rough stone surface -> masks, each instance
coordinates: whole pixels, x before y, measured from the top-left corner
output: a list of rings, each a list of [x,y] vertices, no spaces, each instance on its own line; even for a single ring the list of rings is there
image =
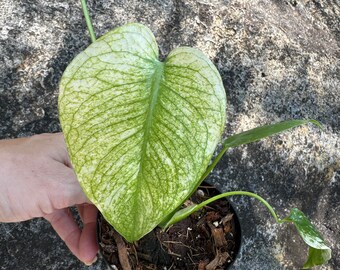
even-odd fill
[[[253,0],[185,0],[155,1],[99,0],[89,2],[90,13],[98,36],[119,25],[133,21],[145,24],[153,31],[160,45],[161,56],[166,56],[175,46],[186,45],[199,48],[209,56],[219,69],[227,91],[228,101],[228,119],[225,136],[265,124],[293,118],[311,118],[319,120],[324,127],[323,132],[312,126],[304,126],[266,140],[229,151],[209,179],[224,190],[246,190],[255,192],[267,199],[282,217],[286,216],[292,207],[298,207],[308,215],[323,234],[333,250],[333,259],[320,269],[340,269],[339,189],[340,169],[340,67],[339,63],[340,21],[340,4],[338,0]],[[11,138],[60,130],[57,108],[58,84],[63,71],[72,58],[90,43],[79,1],[45,0],[2,0],[0,7],[0,138]],[[306,249],[292,226],[277,226],[262,205],[248,198],[234,198],[233,202],[238,209],[243,228],[243,247],[234,269],[298,269],[305,259]],[[94,266],[86,267],[75,259],[45,221],[39,219],[16,224],[0,224],[0,269],[106,269],[100,259]]]

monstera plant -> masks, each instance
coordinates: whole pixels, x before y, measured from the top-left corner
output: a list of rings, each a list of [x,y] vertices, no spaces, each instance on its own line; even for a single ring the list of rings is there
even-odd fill
[[[226,95],[220,75],[210,60],[199,50],[187,47],[175,48],[162,63],[159,59],[158,48],[155,38],[149,29],[141,24],[133,23],[116,28],[96,40],[93,32],[84,1],[83,6],[93,43],[76,57],[65,70],[60,84],[59,105],[60,119],[71,160],[81,186],[88,197],[97,207],[108,222],[128,241],[136,241],[158,226],[165,228],[189,215],[213,200],[233,195],[247,195],[259,199],[269,210],[278,223],[293,222],[304,240],[310,247],[306,268],[326,262],[330,257],[330,250],[324,242],[321,236],[300,210],[293,209],[289,217],[280,220],[267,202],[257,195],[249,192],[237,191],[222,194],[203,203],[180,209],[181,205],[197,188],[229,148],[255,141],[299,125],[311,122],[318,125],[317,121],[294,120],[257,128],[228,138],[221,142],[222,149],[215,159],[210,163],[213,154],[220,140],[226,119]]]

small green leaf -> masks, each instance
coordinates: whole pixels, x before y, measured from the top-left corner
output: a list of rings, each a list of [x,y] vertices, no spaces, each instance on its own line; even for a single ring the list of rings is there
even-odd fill
[[[325,264],[331,257],[331,250],[329,249],[316,249],[312,247],[309,247],[308,256],[308,258],[303,267],[303,269],[308,269],[313,267],[316,266]]]
[[[255,128],[229,137],[223,142],[223,145],[228,148],[234,147],[245,144],[251,143],[270,136],[298,126],[303,124],[312,123],[322,128],[319,122],[315,120],[289,120],[282,122],[278,123]]]
[[[173,50],[164,63],[158,60],[158,47],[154,36],[148,28],[139,24],[128,24],[111,31],[95,41],[72,61],[63,74],[60,86],[59,105],[59,115],[71,160],[79,181],[86,194],[118,232],[129,241],[137,240],[149,232],[180,205],[196,186],[209,163],[223,130],[225,121],[226,96],[222,81],[216,68],[204,54],[196,49],[183,47]]]
[[[331,249],[327,246],[322,237],[318,231],[304,214],[304,213],[299,210],[295,208],[291,210],[290,215],[286,218],[281,221],[286,222],[293,222],[297,229],[300,235],[304,241],[309,247],[309,251],[308,258],[306,262],[303,267],[303,269],[307,269],[315,266],[325,264],[331,257]]]

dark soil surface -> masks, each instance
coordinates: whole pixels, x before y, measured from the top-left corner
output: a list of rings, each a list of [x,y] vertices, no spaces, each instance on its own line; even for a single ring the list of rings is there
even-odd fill
[[[237,217],[227,200],[221,199],[205,207],[201,210],[164,231],[159,228],[155,229],[140,240],[132,244],[125,241],[104,219],[101,215],[98,218],[98,234],[101,252],[108,263],[113,269],[142,269],[167,269],[172,270],[181,269],[194,270],[192,269],[205,270],[226,269],[234,260],[239,249],[241,233]],[[218,194],[215,188],[208,186],[201,186],[187,203],[198,203]]]

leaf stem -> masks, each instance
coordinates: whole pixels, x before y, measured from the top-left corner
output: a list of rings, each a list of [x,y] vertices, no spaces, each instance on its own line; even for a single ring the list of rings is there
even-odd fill
[[[198,207],[201,208],[214,201],[223,198],[238,195],[243,195],[247,196],[252,197],[258,200],[265,206],[266,206],[269,211],[274,218],[279,224],[283,223],[284,222],[280,219],[278,217],[274,210],[268,202],[264,199],[258,195],[254,193],[245,191],[231,191],[233,192],[228,192],[217,195],[199,204]]]
[[[92,43],[96,41],[96,37],[94,32],[91,20],[89,15],[88,10],[86,3],[86,0],[81,0],[83,13],[85,18],[86,23],[90,36]]]
[[[215,167],[219,161],[225,153],[229,148],[228,146],[224,146],[223,144],[223,147],[216,157],[212,162],[207,168],[206,170],[202,176],[199,183],[196,188],[198,188],[198,187],[205,179]]]
[[[243,195],[247,196],[252,197],[258,200],[265,206],[266,206],[269,211],[274,218],[276,222],[280,224],[286,221],[284,220],[279,219],[277,215],[274,210],[267,201],[258,195],[254,193],[245,191],[231,191],[233,192],[228,192],[217,195],[199,204],[190,206],[185,208],[178,211],[169,219],[164,221],[160,224],[158,225],[162,228],[165,229],[189,216],[195,212],[199,210],[210,203],[222,198],[238,195]]]

